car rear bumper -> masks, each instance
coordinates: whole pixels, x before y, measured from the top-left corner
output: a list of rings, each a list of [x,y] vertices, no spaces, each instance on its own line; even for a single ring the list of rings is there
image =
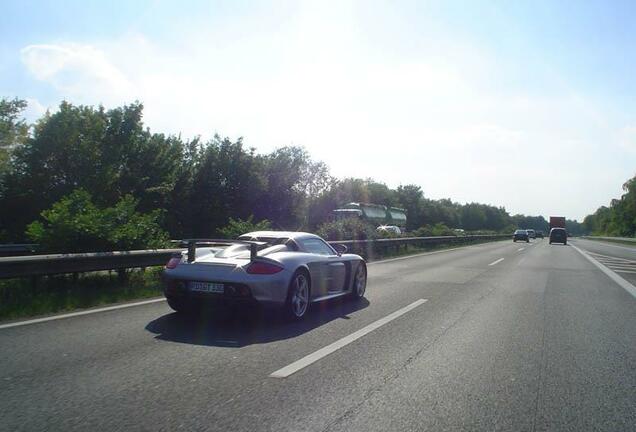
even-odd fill
[[[285,278],[270,278],[261,284],[252,284],[227,281],[216,281],[224,284],[224,293],[216,293],[200,292],[191,290],[188,285],[189,280],[184,278],[174,277],[164,272],[162,280],[163,282],[164,294],[166,298],[177,299],[188,302],[215,305],[246,305],[281,306],[286,302],[287,284]]]

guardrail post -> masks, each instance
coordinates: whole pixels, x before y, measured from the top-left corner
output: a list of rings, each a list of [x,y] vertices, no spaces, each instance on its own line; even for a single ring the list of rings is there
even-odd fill
[[[118,280],[120,284],[124,284],[126,282],[127,276],[126,269],[118,269],[117,272],[118,276]]]

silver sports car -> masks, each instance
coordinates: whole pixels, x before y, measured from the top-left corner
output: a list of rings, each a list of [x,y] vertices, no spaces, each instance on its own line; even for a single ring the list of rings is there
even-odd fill
[[[334,248],[317,235],[301,232],[285,232],[264,231],[245,234],[234,240],[208,240],[204,239],[186,240],[188,250],[171,258],[164,271],[164,292],[170,306],[177,312],[187,311],[191,306],[207,301],[219,303],[255,303],[282,307],[291,319],[300,319],[305,316],[311,303],[342,296],[363,297],[366,289],[367,272],[365,260],[358,255],[345,253],[347,248],[338,244]]]

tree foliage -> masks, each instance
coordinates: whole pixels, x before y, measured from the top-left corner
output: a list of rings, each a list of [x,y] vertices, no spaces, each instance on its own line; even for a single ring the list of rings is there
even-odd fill
[[[35,221],[27,226],[27,235],[31,240],[40,244],[44,250],[52,252],[86,252],[156,248],[164,247],[168,244],[169,236],[159,225],[161,210],[155,210],[144,215],[136,211],[138,202],[130,195],[126,195],[112,207],[100,208],[93,202],[90,194],[82,189],[78,189],[56,203],[49,209],[42,212],[42,221]]]
[[[586,230],[596,235],[636,237],[636,176],[624,183],[622,187],[624,192],[620,199],[613,199],[610,203],[609,207],[603,206],[597,209],[595,213],[589,215],[584,218],[583,225]]]
[[[4,99],[0,99],[0,175],[6,172],[9,166],[9,160],[14,149],[25,142],[28,137],[28,126],[24,119],[20,119],[21,112],[27,107],[27,102],[16,98],[12,100]]]
[[[345,240],[362,240],[373,239],[379,237],[376,231],[372,226],[357,219],[346,219],[332,222],[327,222],[318,227],[317,234],[325,239],[330,241]]]
[[[240,235],[251,232],[269,230],[271,229],[271,223],[267,220],[262,220],[255,223],[251,214],[246,220],[230,218],[227,225],[219,230],[222,237],[230,239],[237,239]]]

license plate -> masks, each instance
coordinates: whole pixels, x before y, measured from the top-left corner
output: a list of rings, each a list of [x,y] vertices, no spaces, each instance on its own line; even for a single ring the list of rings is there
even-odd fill
[[[224,284],[220,283],[206,282],[193,281],[188,284],[189,288],[193,291],[202,292],[215,293],[224,294]]]

